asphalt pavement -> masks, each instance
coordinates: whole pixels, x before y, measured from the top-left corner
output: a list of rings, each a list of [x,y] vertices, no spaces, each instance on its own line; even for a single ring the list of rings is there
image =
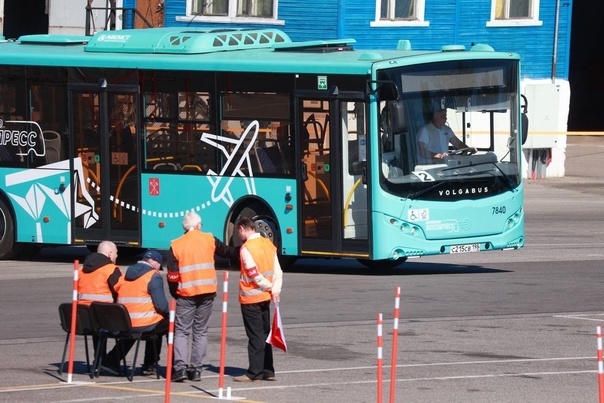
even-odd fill
[[[236,281],[230,282],[227,348],[223,397],[246,402],[296,403],[377,402],[378,383],[376,375],[376,313],[384,312],[384,375],[382,388],[384,401],[389,400],[393,335],[394,285],[402,285],[403,290],[394,400],[398,402],[572,402],[597,401],[594,327],[604,323],[604,311],[601,306],[603,233],[600,195],[604,194],[604,137],[569,137],[566,177],[527,181],[527,246],[520,251],[484,253],[413,260],[403,267],[376,276],[359,265],[314,260],[298,264],[287,276],[283,307],[288,354],[275,350],[277,381],[238,385],[231,378],[244,372],[247,361],[246,340],[235,293]],[[84,348],[81,337],[76,344],[73,376],[57,373],[65,338],[58,321],[57,306],[71,295],[72,258],[84,259],[86,248],[56,248],[28,261],[8,261],[0,263],[0,296],[2,327],[0,331],[0,402],[165,402],[166,379],[137,375],[132,383],[123,378],[105,375],[92,380],[86,372]],[[221,304],[217,298],[210,326],[210,348],[201,381],[170,385],[172,403],[215,399],[219,396],[221,321]],[[235,279],[238,268],[220,267]],[[573,221],[579,219],[583,228],[574,228]],[[583,198],[577,208],[570,205],[579,198]],[[119,256],[122,267],[131,262]],[[161,375],[167,359],[164,352]]]

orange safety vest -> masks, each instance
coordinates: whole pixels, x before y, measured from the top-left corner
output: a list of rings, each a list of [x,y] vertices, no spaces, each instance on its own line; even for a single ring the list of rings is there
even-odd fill
[[[276,248],[269,239],[262,237],[258,237],[246,241],[243,246],[250,252],[256,264],[258,271],[271,282],[273,281],[274,267],[273,267]],[[239,303],[244,304],[250,304],[268,301],[272,299],[271,293],[263,290],[257,285],[253,279],[248,277],[245,268],[244,260],[240,258],[241,262]]]
[[[113,296],[110,289],[107,281],[109,277],[115,271],[116,265],[112,263],[103,266],[90,273],[84,273],[82,268],[79,269],[78,278],[78,302],[84,305],[90,305],[93,301],[110,302],[114,302]]]
[[[123,279],[115,286],[118,293],[117,302],[125,306],[130,316],[133,327],[145,327],[156,323],[162,320],[162,316],[155,310],[151,296],[148,291],[148,285],[152,277],[158,271],[152,270],[133,281],[127,281]]]
[[[203,294],[217,293],[217,279],[214,260],[215,244],[213,235],[196,230],[191,230],[172,242],[171,246],[173,254],[178,261],[179,269],[179,282],[177,290],[178,295],[184,297],[192,297]]]

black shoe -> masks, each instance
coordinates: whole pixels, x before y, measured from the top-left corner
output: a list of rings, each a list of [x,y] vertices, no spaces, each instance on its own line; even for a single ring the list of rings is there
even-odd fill
[[[121,373],[121,369],[119,364],[118,364],[105,363],[100,366],[100,370],[102,373],[111,374],[109,375],[119,376]]]
[[[175,382],[183,382],[186,378],[187,380],[187,372],[185,368],[178,370],[174,371],[173,375],[172,376],[172,381]]]
[[[187,376],[190,381],[201,381],[201,371],[195,368],[191,368],[187,370]]]
[[[148,366],[144,365],[142,367],[142,375],[147,376],[155,376],[157,375],[157,371],[155,366],[153,365]]]

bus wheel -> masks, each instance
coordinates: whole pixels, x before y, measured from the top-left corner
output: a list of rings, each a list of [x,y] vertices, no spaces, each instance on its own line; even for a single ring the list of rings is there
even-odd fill
[[[376,270],[385,269],[390,269],[395,267],[403,263],[407,260],[407,257],[403,257],[396,260],[385,259],[379,260],[357,259],[357,261],[366,267],[370,269]]]
[[[258,216],[253,218],[256,224],[256,229],[262,236],[271,240],[276,247],[280,247],[280,237],[278,231],[276,222],[271,217],[267,216]]]
[[[4,202],[0,199],[0,259],[10,259],[16,256],[20,250],[17,246],[14,240],[14,223],[13,218],[9,209]]]
[[[250,217],[256,223],[256,231],[266,238],[270,239],[280,252],[281,247],[281,240],[277,222],[270,214],[257,213],[254,209],[247,207],[240,212],[237,219],[244,216]],[[292,266],[298,258],[295,256],[290,256],[279,254],[278,255],[280,264],[283,270]],[[234,246],[238,246],[242,243],[237,239],[237,241],[230,243]],[[234,239],[236,236],[234,233],[234,228],[231,228]]]

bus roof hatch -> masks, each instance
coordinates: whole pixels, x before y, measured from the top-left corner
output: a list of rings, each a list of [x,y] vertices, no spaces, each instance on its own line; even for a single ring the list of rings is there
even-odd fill
[[[184,54],[195,54],[248,49],[270,48],[279,43],[291,42],[290,38],[284,32],[274,29],[242,30],[207,30],[187,28],[183,29],[173,28],[160,28],[151,30],[141,29],[99,32],[91,38],[84,50],[91,52],[146,53],[144,54],[161,53]]]

